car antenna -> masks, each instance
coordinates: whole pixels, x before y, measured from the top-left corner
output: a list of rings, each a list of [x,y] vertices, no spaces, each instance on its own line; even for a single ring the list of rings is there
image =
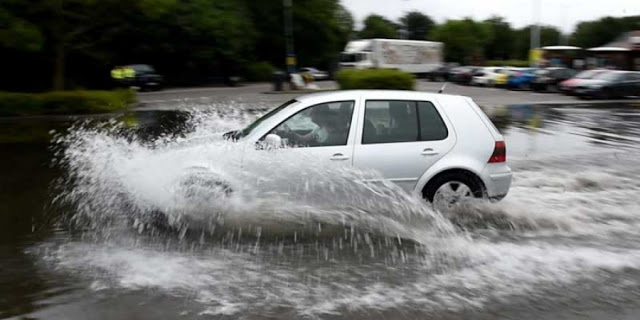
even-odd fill
[[[438,93],[443,93],[443,92],[446,87],[446,83],[447,85],[446,81],[440,89],[439,89]]]

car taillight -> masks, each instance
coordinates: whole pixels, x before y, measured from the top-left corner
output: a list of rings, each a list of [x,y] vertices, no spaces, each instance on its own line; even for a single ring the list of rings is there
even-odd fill
[[[488,162],[489,163],[495,163],[506,162],[506,145],[504,141],[496,141],[493,153],[490,158]]]

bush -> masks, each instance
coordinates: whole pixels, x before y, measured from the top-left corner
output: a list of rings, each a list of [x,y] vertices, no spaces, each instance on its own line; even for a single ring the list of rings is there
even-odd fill
[[[346,69],[338,72],[336,79],[341,89],[386,89],[409,90],[413,90],[415,82],[415,78],[414,75],[401,71],[388,69],[376,69],[358,70]]]
[[[246,76],[249,81],[270,81],[272,78],[272,74],[277,70],[274,66],[267,62],[257,62],[249,65],[246,70]]]
[[[97,91],[78,90],[80,91],[63,91],[40,93],[22,93],[0,92],[0,116],[54,115],[75,114],[84,114],[107,113],[121,110],[136,102],[136,94],[131,90]]]
[[[529,61],[525,60],[490,60],[486,62],[486,66],[497,66],[501,67],[501,66],[522,67],[529,67],[530,65]]]

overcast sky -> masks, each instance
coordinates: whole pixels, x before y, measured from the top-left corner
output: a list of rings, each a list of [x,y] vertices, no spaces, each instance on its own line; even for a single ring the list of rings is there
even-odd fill
[[[520,28],[533,22],[534,2],[539,2],[541,24],[556,26],[565,32],[572,32],[579,21],[593,20],[605,16],[613,16],[617,17],[635,15],[640,15],[640,0],[342,0],[343,5],[347,7],[354,16],[357,28],[362,27],[362,20],[371,13],[379,14],[391,19],[396,20],[408,11],[416,10],[428,15],[440,23],[450,19],[458,19],[466,17],[471,17],[477,20],[485,19],[493,15],[503,16],[513,27]]]

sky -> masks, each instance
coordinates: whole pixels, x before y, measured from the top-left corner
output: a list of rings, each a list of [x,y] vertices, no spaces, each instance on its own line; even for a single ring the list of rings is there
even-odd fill
[[[531,24],[534,20],[534,3],[539,6],[540,24],[554,26],[566,33],[572,32],[579,22],[593,20],[606,16],[622,17],[623,16],[640,15],[640,0],[342,0],[342,4],[353,14],[356,21],[356,27],[361,28],[363,19],[368,15],[374,13],[379,14],[395,21],[405,13],[411,11],[416,10],[428,15],[440,24],[448,19],[460,19],[466,17],[470,17],[476,20],[483,20],[495,14],[504,17],[513,27],[518,28]]]

